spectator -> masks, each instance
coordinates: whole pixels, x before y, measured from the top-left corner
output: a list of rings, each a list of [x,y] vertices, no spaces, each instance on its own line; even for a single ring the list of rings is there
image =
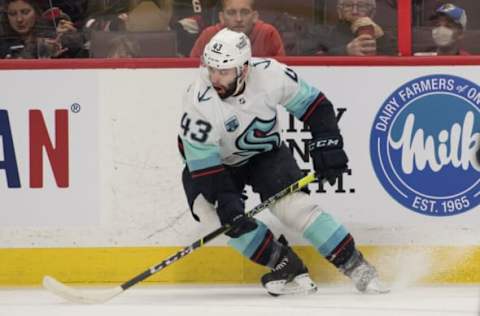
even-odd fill
[[[88,16],[85,22],[84,31],[89,37],[89,33],[93,31],[102,31],[106,32],[111,31],[126,31],[126,21],[128,17],[127,12],[130,10],[129,1],[127,0],[118,1],[111,5],[102,5],[96,1],[92,1],[89,6],[87,13]]]
[[[36,0],[43,12],[56,7],[69,16],[71,21],[76,27],[80,27],[83,23],[83,21],[86,17],[86,12],[88,0]]]
[[[331,55],[365,56],[378,55],[392,55],[396,54],[394,39],[387,35],[379,25],[373,21],[376,10],[376,0],[338,0],[337,5],[338,22],[331,29],[319,28],[313,30],[311,35],[305,41],[310,41],[311,43],[303,46],[309,47],[301,54],[314,55],[322,54]]]
[[[169,27],[170,20],[172,15],[172,0],[133,0],[131,4],[131,9],[126,13],[128,17],[125,21],[127,31],[135,32],[152,31],[166,31]]]
[[[104,6],[94,5],[97,3],[92,3],[85,25],[86,31],[142,31],[163,31],[167,30],[172,14],[172,0],[120,0],[109,6]]]
[[[200,33],[208,26],[213,24],[216,20],[218,9],[217,0],[175,0],[173,3],[173,14],[170,25],[170,28],[176,32],[178,45],[178,53],[182,56],[189,56],[193,46]]]
[[[35,0],[7,0],[5,3],[5,8],[3,20],[5,32],[0,42],[0,58],[38,58],[40,49],[42,52],[42,57],[56,57],[64,51],[56,38],[55,29],[49,26],[41,17],[42,13]],[[37,43],[43,43],[39,46]]]
[[[432,33],[432,37],[436,47],[435,46],[436,55],[469,55],[469,53],[462,49],[460,45],[467,23],[467,17],[464,9],[449,3],[447,3],[439,7],[431,18],[433,24]]]
[[[89,56],[88,51],[85,47],[85,38],[82,32],[78,32],[78,31],[69,15],[68,15],[58,7],[53,7],[43,12],[42,17],[44,19],[56,28],[57,35],[62,46],[65,50],[62,54],[56,57],[63,58],[86,58]]]
[[[271,25],[260,20],[258,12],[255,9],[255,0],[222,0],[222,9],[219,13],[219,17],[220,23],[206,28],[200,35],[190,53],[190,57],[198,57],[202,55],[205,46],[216,33],[225,28],[238,32],[242,32],[249,36],[252,47],[252,55],[257,57],[276,56],[281,56],[286,55],[281,37],[278,31]]]
[[[89,15],[84,26],[84,32],[89,40],[87,45],[90,45],[91,32],[102,31],[100,32],[121,31],[139,32],[150,31],[165,31],[169,29],[169,24],[172,13],[172,0],[119,0],[109,5],[100,5],[95,1],[92,2],[88,11]]]

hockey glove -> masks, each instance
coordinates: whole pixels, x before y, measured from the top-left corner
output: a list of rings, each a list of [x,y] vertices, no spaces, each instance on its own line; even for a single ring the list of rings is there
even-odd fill
[[[348,157],[343,149],[343,139],[339,132],[322,133],[309,142],[309,151],[313,161],[314,168],[319,178],[325,178],[331,185],[335,184],[336,180],[343,172],[347,170]]]
[[[241,195],[231,194],[224,194],[218,201],[217,208],[217,213],[219,217],[220,221],[222,225],[229,225],[232,227],[229,231],[224,234],[232,238],[238,238],[244,234],[254,230],[257,228],[257,224],[253,218],[248,218],[244,216],[244,203],[243,199]]]

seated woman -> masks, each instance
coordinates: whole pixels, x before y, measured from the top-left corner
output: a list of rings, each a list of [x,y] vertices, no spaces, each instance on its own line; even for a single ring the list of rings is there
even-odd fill
[[[52,23],[42,18],[42,13],[35,0],[6,0],[3,20],[4,33],[0,39],[0,58],[52,58],[61,57],[69,51],[69,45],[63,40],[68,38],[60,27],[57,31]]]

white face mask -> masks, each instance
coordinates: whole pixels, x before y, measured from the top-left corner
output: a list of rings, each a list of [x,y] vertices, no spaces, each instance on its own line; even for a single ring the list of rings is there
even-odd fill
[[[441,26],[433,28],[432,33],[432,37],[434,41],[437,46],[448,46],[453,43],[453,40],[454,30],[444,26]]]

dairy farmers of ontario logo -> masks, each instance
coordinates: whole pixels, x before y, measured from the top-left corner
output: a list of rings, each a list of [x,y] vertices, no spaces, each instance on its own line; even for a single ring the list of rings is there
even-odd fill
[[[478,206],[480,197],[480,166],[474,156],[480,145],[480,87],[473,82],[456,76],[446,75],[430,75],[413,80],[398,88],[382,105],[376,116],[371,130],[370,147],[372,162],[376,175],[385,189],[394,199],[407,208],[422,215],[437,216],[452,216],[468,211]]]

